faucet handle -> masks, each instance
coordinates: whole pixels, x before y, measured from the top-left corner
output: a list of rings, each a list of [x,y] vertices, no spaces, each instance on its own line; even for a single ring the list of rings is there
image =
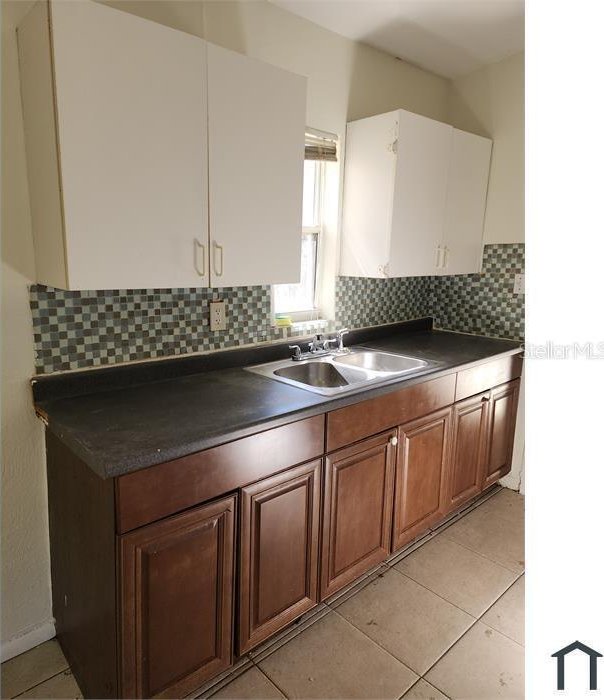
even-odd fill
[[[344,346],[343,341],[344,336],[349,333],[349,328],[344,328],[337,331],[336,335],[338,343],[338,352],[349,352]]]
[[[292,352],[292,359],[296,360],[301,358],[302,351],[299,345],[290,345],[289,348]]]

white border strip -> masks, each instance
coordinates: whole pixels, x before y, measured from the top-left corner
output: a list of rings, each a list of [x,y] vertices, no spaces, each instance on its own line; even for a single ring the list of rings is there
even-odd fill
[[[4,662],[29,650],[40,644],[49,640],[55,637],[55,633],[54,617],[28,631],[1,644],[1,661]]]

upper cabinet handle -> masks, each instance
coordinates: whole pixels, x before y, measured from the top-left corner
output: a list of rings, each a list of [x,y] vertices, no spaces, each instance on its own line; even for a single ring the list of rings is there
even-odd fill
[[[441,269],[445,267],[443,260],[445,256],[445,250],[447,249],[440,245],[437,246],[436,259],[436,267],[437,269]]]
[[[217,277],[222,277],[223,273],[224,252],[223,247],[214,240],[213,258],[213,262],[214,272]],[[218,251],[220,254],[220,267],[218,267],[216,260]]]
[[[448,262],[449,250],[447,246],[445,246],[443,252],[443,262],[442,267],[445,268],[448,266]]]
[[[197,272],[200,277],[205,277],[206,273],[205,268],[205,245],[200,242],[196,237],[194,240],[194,265]],[[200,252],[201,254],[201,267],[200,264]]]

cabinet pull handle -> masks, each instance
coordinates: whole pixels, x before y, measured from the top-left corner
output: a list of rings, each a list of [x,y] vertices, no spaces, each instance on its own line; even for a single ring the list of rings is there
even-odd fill
[[[481,399],[482,403],[483,402],[489,401],[489,396],[483,396]]]
[[[389,442],[392,446],[396,446],[398,443],[398,438],[395,436],[394,436],[390,438]]]
[[[448,247],[445,246],[443,250],[443,262],[442,267],[445,268],[448,266],[448,259],[449,251]]]
[[[440,267],[441,246],[437,246],[436,251],[436,256],[435,265],[436,269],[439,269]]]
[[[196,237],[194,240],[194,264],[196,271],[200,277],[205,277],[206,272],[205,269],[205,245],[200,242]],[[199,264],[200,256],[200,251],[201,253],[201,268]]]
[[[223,268],[224,254],[223,247],[214,241],[213,259],[214,267],[214,272],[217,277],[221,277],[223,274]],[[219,270],[216,261],[216,254],[218,250],[220,253],[220,267]]]

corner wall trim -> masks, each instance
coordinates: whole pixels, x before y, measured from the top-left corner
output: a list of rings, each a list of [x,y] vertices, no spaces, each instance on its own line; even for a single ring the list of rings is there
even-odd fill
[[[28,631],[1,644],[1,661],[4,662],[29,650],[42,643],[55,637],[55,633],[54,617]]]

